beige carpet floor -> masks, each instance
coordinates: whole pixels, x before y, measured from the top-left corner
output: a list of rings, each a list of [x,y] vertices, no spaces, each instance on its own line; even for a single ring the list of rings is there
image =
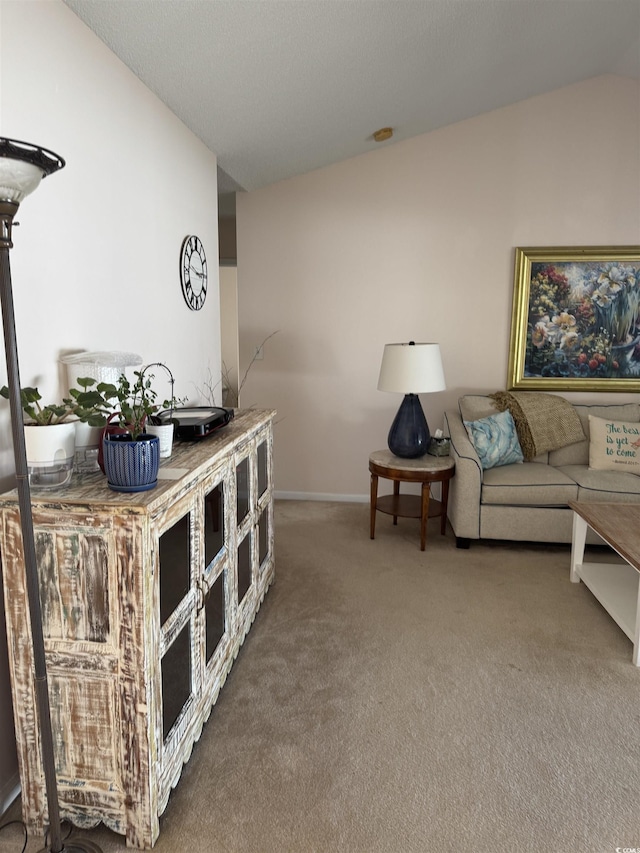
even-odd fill
[[[569,583],[570,546],[475,542],[468,551],[456,550],[453,535],[439,536],[438,520],[431,520],[426,552],[419,552],[418,522],[379,516],[375,542],[369,539],[367,505],[278,501],[276,508],[276,577],[161,822],[157,853],[191,850],[221,853],[495,853],[613,853],[618,848],[640,848],[640,670],[631,664],[631,644],[584,586]],[[100,827],[87,835],[107,853],[125,849],[123,839]],[[21,850],[21,829],[12,826],[0,833],[0,852]],[[43,839],[30,839],[28,851],[40,850]],[[19,816],[17,803],[4,818]]]

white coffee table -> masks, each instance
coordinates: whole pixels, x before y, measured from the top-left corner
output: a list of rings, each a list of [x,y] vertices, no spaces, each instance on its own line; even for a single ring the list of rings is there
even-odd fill
[[[597,503],[570,501],[569,505],[574,511],[570,577],[572,583],[582,581],[633,643],[633,664],[640,667],[640,505],[620,503]],[[613,563],[583,562],[588,527],[596,532],[625,562]]]

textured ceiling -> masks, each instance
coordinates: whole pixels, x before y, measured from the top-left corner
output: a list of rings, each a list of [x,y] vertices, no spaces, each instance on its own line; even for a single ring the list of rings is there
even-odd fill
[[[382,126],[393,126],[395,136],[386,145],[606,72],[640,78],[640,0],[64,0],[68,5],[155,94],[216,154],[222,171],[220,191],[252,190],[365,152],[376,146],[371,134]]]

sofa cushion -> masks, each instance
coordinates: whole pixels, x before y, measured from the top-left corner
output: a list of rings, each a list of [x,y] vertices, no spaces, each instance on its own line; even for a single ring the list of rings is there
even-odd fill
[[[485,395],[465,395],[459,398],[459,409],[463,421],[475,421],[496,414],[498,410],[491,399]]]
[[[574,479],[550,465],[542,465],[535,462],[524,463],[499,467],[484,472],[481,499],[481,503],[499,505],[549,507],[566,506],[569,500],[576,500],[578,496],[578,487]]]
[[[596,417],[620,421],[640,421],[640,405],[634,403],[614,405],[574,405],[580,419],[587,438],[583,441],[549,452],[549,463],[557,467],[569,465],[588,465],[589,457],[589,414]]]
[[[483,470],[514,463],[520,463],[524,460],[513,418],[509,412],[505,411],[474,421],[463,421],[478,456]]]
[[[589,465],[590,469],[622,471],[636,475],[640,474],[640,422],[618,421],[599,418],[589,415],[590,438]]]
[[[590,469],[587,465],[567,465],[557,470],[574,480],[578,487],[578,500],[587,501],[616,502],[640,502],[640,476],[622,471],[606,471]]]

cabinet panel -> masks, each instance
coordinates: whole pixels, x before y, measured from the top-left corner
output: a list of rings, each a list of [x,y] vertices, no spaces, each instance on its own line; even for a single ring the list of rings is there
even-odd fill
[[[51,714],[57,772],[70,780],[89,779],[115,783],[120,787],[116,746],[112,733],[119,728],[119,721],[116,717],[115,681],[92,677],[69,677],[68,673],[51,672],[49,678]]]
[[[66,640],[84,640],[103,643],[108,641],[110,629],[109,616],[108,572],[109,549],[108,537],[79,529],[59,532],[48,527],[39,530],[35,536],[36,559],[39,569],[39,585],[43,624],[46,636]]]

